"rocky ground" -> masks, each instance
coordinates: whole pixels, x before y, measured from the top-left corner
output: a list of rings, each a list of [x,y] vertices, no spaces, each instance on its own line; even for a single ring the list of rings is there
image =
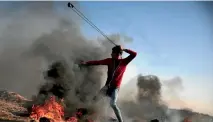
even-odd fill
[[[25,113],[27,111],[26,108],[23,107],[24,103],[25,103],[30,100],[28,100],[18,94],[14,93],[15,92],[0,91],[0,122],[24,122],[22,121],[27,122],[31,120],[28,117],[20,116],[20,113]]]
[[[29,112],[28,114],[27,109],[25,106],[30,104],[33,102],[29,100],[18,94],[13,92],[9,92],[5,90],[1,91],[0,92],[0,122],[32,122],[32,120],[29,116]],[[115,121],[112,117],[110,121]],[[45,120],[44,122],[46,122]]]
[[[27,110],[24,106],[25,103],[30,101],[16,93],[12,92],[10,92],[3,90],[5,91],[0,91],[0,122],[29,122],[32,120],[28,117]],[[192,114],[194,115],[192,122],[213,122],[213,117],[196,113]],[[175,112],[176,111],[180,112],[184,114],[186,114],[187,111],[175,110],[171,110]],[[201,118],[203,119],[198,119]]]

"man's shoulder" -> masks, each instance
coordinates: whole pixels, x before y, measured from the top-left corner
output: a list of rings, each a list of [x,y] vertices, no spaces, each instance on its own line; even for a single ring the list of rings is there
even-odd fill
[[[112,60],[112,58],[105,58],[105,60]]]

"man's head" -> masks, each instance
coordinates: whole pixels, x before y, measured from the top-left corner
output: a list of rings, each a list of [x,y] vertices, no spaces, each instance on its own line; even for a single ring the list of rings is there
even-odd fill
[[[122,54],[122,49],[120,45],[116,46],[112,48],[112,52],[111,55],[113,59],[119,59]]]

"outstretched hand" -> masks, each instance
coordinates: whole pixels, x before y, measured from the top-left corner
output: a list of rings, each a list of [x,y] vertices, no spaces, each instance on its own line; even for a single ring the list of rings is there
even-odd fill
[[[86,65],[86,62],[82,61],[81,60],[79,64],[82,65]]]
[[[78,64],[79,68],[83,67],[81,66],[86,66],[86,62],[82,61],[81,60]]]

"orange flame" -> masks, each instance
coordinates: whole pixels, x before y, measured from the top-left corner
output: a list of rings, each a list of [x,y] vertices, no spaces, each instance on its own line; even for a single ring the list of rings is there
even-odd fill
[[[33,105],[32,107],[32,110],[30,114],[30,118],[35,119],[33,120],[38,120],[43,117],[49,118],[48,119],[52,122],[78,122],[78,117],[76,116],[82,116],[82,113],[81,112],[77,112],[76,111],[75,116],[68,118],[70,119],[65,120],[63,119],[64,117],[64,109],[62,105],[56,101],[55,97],[53,95],[49,100],[45,101],[46,102],[42,105],[36,105],[38,106]],[[88,122],[93,122],[90,120],[88,120]]]
[[[38,120],[42,117],[45,117],[51,120],[57,121],[61,121],[63,120],[62,118],[64,115],[64,109],[62,105],[60,105],[57,101],[56,103],[55,97],[52,96],[50,99],[51,100],[44,101],[46,102],[42,105],[38,105],[38,106],[33,105],[31,115],[30,113],[30,118],[37,120]]]

